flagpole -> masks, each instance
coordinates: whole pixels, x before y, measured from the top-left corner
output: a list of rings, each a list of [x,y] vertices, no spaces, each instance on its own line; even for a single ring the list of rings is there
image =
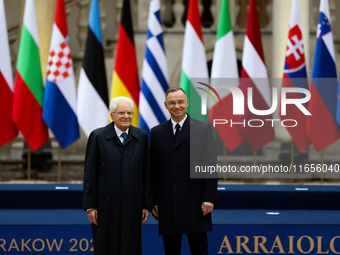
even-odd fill
[[[225,145],[224,144],[223,153],[223,163],[226,167],[227,163],[227,149]],[[224,177],[223,180],[226,181],[227,179],[227,172],[226,172]]]
[[[294,162],[294,143],[292,139],[291,144],[291,167],[292,165],[291,170],[291,175],[290,182],[293,183],[294,181],[293,176],[293,172],[294,166],[293,168]]]
[[[253,158],[253,165],[256,166],[257,164],[257,154],[255,150],[254,149]],[[256,177],[256,170],[254,173],[254,183],[256,183],[257,182]]]
[[[27,179],[30,180],[31,180],[31,150],[29,145],[28,144],[27,159]]]
[[[61,147],[59,143],[58,148],[58,182],[61,182]]]
[[[321,166],[323,170],[324,158],[324,150],[321,150]],[[324,174],[322,170],[321,172],[321,183],[323,183],[324,179]]]

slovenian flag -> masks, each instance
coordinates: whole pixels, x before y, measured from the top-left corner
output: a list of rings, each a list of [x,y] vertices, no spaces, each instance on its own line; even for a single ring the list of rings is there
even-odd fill
[[[13,113],[12,118],[16,125],[23,135],[30,148],[34,151],[40,148],[49,140],[48,129],[42,117],[42,109],[44,92],[42,75],[40,62],[39,47],[39,41],[34,0],[26,0],[24,16],[21,36],[18,56],[13,103]]]
[[[182,67],[180,83],[180,87],[186,92],[189,99],[189,105],[187,110],[191,117],[198,119],[202,121],[208,122],[208,115],[201,115],[201,98],[200,94],[205,92],[196,88],[198,84],[194,84],[192,79],[200,79],[204,82],[208,82],[209,78],[202,32],[198,6],[198,0],[189,0],[189,4],[185,29],[184,42],[182,58]]]
[[[108,113],[109,111],[108,92],[105,68],[103,46],[100,22],[99,7],[98,0],[92,0],[89,18],[89,25],[82,70],[81,68],[78,86],[77,109],[78,121],[85,134],[89,136],[92,130],[105,126],[110,122]]]
[[[240,115],[239,122],[243,122],[245,124],[238,124],[238,126],[251,145],[254,151],[257,151],[275,138],[273,126],[271,121],[266,121],[266,119],[273,119],[271,114],[267,115],[256,115],[249,111],[247,103],[248,99],[248,87],[252,88],[253,105],[256,110],[268,110],[272,107],[270,88],[268,78],[267,69],[265,64],[261,37],[256,0],[250,0],[246,34],[245,38],[242,62],[241,84],[240,87],[242,90],[245,97],[244,105],[245,113],[244,115]],[[249,120],[256,120],[249,125]]]
[[[211,76],[211,85],[220,84],[223,82],[237,86],[240,86],[236,53],[234,41],[234,37],[231,24],[229,9],[228,0],[222,0],[217,36],[213,58]],[[222,104],[219,103],[215,104],[210,101],[209,110],[209,119],[212,123],[214,119],[226,119],[229,123],[221,125],[216,125],[215,129],[221,139],[230,152],[232,151],[242,144],[245,139],[236,125],[231,125],[229,121],[238,122],[238,116],[233,114],[233,97],[229,90],[216,88],[216,90],[221,98]]]
[[[10,53],[8,41],[7,29],[5,11],[4,4],[3,0],[0,0],[0,113],[1,117],[0,122],[0,147],[13,139],[18,135],[18,131],[12,119],[13,100],[14,84],[13,80]]]
[[[320,0],[319,22],[317,28],[317,38],[312,75],[312,79],[310,88],[311,96],[309,103],[308,110],[312,115],[307,117],[307,134],[315,149],[318,151],[322,150],[339,139],[339,131],[336,122],[337,87],[337,75],[333,41],[333,37],[331,29],[331,19],[329,9],[329,5],[327,0]]]
[[[289,26],[289,32],[288,36],[284,71],[283,78],[282,87],[289,87],[294,88],[298,87],[308,89],[308,84],[305,60],[304,51],[304,47],[301,28],[300,8],[298,0],[292,0],[291,14]],[[286,108],[286,115],[281,115],[281,110],[279,114],[281,119],[294,119],[299,123],[294,127],[285,127],[290,134],[294,142],[301,152],[309,147],[311,143],[306,133],[306,126],[307,116],[299,109],[294,105],[288,104]],[[285,95],[290,98],[301,99],[302,97],[300,93],[290,93]],[[307,107],[305,103],[303,107]]]
[[[43,108],[43,118],[54,134],[61,147],[64,149],[79,138],[79,130],[76,112],[76,92],[72,61],[67,26],[64,0],[57,0],[56,10],[52,33],[47,69],[46,83]]]

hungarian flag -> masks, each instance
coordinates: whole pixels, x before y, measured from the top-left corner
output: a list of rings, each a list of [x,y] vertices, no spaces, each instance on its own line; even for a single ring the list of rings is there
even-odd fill
[[[195,83],[192,79],[198,80],[197,77],[202,82],[206,84],[209,80],[205,51],[201,28],[201,24],[198,6],[198,0],[189,0],[189,4],[188,9],[185,30],[183,51],[182,58],[182,68],[181,73],[180,86],[187,94],[189,101],[188,113],[194,118],[208,122],[208,115],[201,115],[201,108],[202,104],[201,99],[201,94],[206,95],[206,91],[198,89],[198,87],[205,89],[206,85]]]
[[[272,105],[270,89],[264,57],[259,23],[256,0],[250,0],[246,34],[244,44],[242,63],[241,83],[240,87],[243,92],[245,101],[244,104],[245,114],[239,116],[239,121],[243,124],[236,124],[240,129],[251,145],[254,151],[257,151],[275,138],[273,125],[272,121],[266,121],[266,119],[273,119],[271,114],[265,115],[257,115],[249,111],[247,102],[250,95],[248,95],[248,88],[252,88],[252,101],[255,110],[266,110],[270,109]]]
[[[312,79],[310,88],[311,96],[309,103],[308,110],[312,115],[307,117],[307,134],[315,149],[318,151],[322,150],[339,139],[339,131],[336,122],[337,87],[337,75],[332,32],[331,27],[331,19],[329,9],[329,5],[327,0],[320,0],[319,21],[317,28],[317,38],[312,75]]]
[[[139,93],[140,89],[139,84],[138,71],[136,55],[134,43],[134,35],[133,31],[131,15],[130,0],[124,0],[123,5],[121,17],[121,22],[119,26],[118,33],[118,39],[116,53],[116,59],[114,68],[112,85],[111,92],[111,99],[118,96],[124,96],[132,99],[134,103],[134,114],[132,122],[132,125],[136,127],[138,126],[139,116],[138,110],[139,100]]]
[[[0,147],[13,139],[18,135],[18,131],[12,119],[13,97],[14,85],[13,80],[10,54],[8,40],[6,18],[5,13],[4,4],[3,0],[0,0],[0,113],[1,117],[0,122]]]
[[[229,11],[228,0],[222,0],[220,15],[214,54],[213,59],[211,75],[211,84],[214,88],[214,84],[224,84],[226,83],[231,85],[239,86],[239,79],[236,54],[234,40]],[[222,104],[218,103],[215,104],[210,101],[209,108],[209,119],[212,123],[214,119],[225,119],[229,122],[227,124],[215,125],[215,129],[229,151],[232,151],[242,144],[245,139],[239,130],[236,125],[230,125],[230,119],[234,122],[238,122],[238,116],[233,115],[233,97],[229,90],[221,88],[215,88],[221,99]]]
[[[301,88],[308,89],[308,84],[304,52],[304,47],[301,28],[300,8],[298,0],[292,0],[291,13],[289,28],[289,32],[287,42],[286,57],[283,77],[282,88]],[[288,119],[292,119],[296,120],[298,124],[294,127],[286,127],[296,145],[300,151],[303,151],[309,147],[311,143],[306,133],[306,126],[307,116],[298,108],[294,105],[288,104],[286,108],[286,114],[281,116],[281,109],[279,115],[281,120]],[[302,97],[300,93],[290,93],[285,95],[290,99],[301,99]],[[303,107],[307,107],[305,103]]]
[[[38,149],[46,143],[49,139],[47,126],[46,125],[42,118],[42,112],[43,96],[44,92],[39,53],[39,46],[38,33],[34,0],[27,0],[25,6],[24,16],[20,43],[17,63],[17,67],[15,81],[15,86],[13,104],[13,120],[16,125],[23,135],[30,148],[34,151]]]
[[[86,135],[89,136],[92,130],[101,127],[106,126],[109,122],[108,108],[109,104],[108,99],[108,93],[105,68],[103,46],[100,22],[99,7],[98,0],[92,0],[89,18],[89,25],[85,50],[85,54],[83,62],[83,66],[80,72],[80,76],[78,85],[77,110],[79,123]]]
[[[46,83],[43,108],[43,118],[54,134],[61,147],[64,149],[79,138],[79,130],[76,112],[76,92],[72,60],[69,42],[64,0],[57,0],[56,10],[52,33],[47,69]]]

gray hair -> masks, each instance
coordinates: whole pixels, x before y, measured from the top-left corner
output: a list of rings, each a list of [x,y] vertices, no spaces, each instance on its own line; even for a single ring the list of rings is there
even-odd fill
[[[115,111],[119,102],[126,102],[130,104],[133,111],[134,105],[133,100],[130,99],[130,98],[122,96],[117,97],[113,98],[110,102],[110,107],[109,105],[110,113],[116,112]]]

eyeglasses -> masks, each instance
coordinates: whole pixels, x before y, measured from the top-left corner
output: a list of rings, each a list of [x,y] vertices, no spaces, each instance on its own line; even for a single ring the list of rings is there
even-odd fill
[[[126,113],[128,116],[132,116],[134,112],[132,111],[117,111],[119,112],[114,112],[118,114],[117,115],[121,116],[125,116]]]
[[[183,106],[187,101],[185,100],[181,100],[177,102],[172,101],[168,102],[166,102],[167,104],[168,105],[172,107],[174,107],[177,103],[179,106]]]

